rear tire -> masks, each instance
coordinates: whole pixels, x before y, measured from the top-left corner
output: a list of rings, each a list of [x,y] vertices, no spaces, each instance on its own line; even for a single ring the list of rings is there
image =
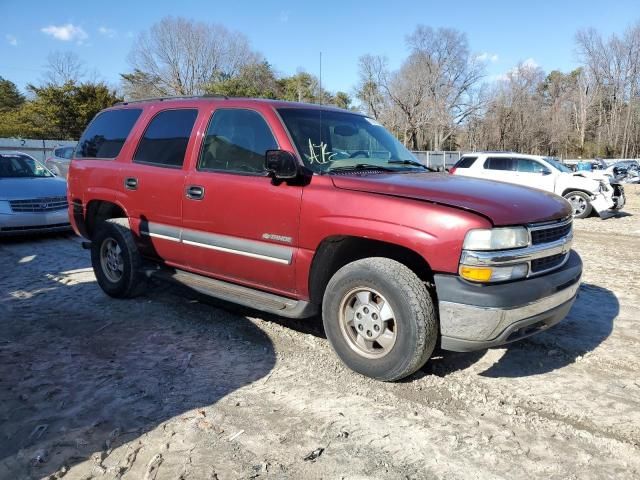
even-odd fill
[[[580,218],[580,219],[588,217],[591,213],[593,209],[589,196],[585,193],[580,191],[573,191],[564,195],[564,198],[568,200],[572,206],[573,214],[574,218]]]
[[[423,282],[406,266],[389,258],[375,257],[356,261],[346,265],[336,272],[327,285],[323,301],[323,323],[327,337],[339,358],[351,369],[366,376],[384,381],[393,381],[401,379],[415,372],[430,358],[436,343],[438,332],[436,316],[431,298]]]
[[[130,298],[143,293],[147,281],[141,273],[142,260],[136,245],[134,237],[130,229],[128,218],[113,218],[105,221],[99,226],[91,244],[91,257],[93,269],[98,283],[105,293],[116,298]]]

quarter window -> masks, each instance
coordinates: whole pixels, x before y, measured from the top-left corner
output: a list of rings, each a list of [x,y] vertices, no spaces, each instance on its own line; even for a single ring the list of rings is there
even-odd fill
[[[166,167],[179,168],[183,165],[188,142],[198,113],[197,109],[178,109],[163,111],[157,114],[150,122],[139,144],[133,160],[137,163],[143,163]]]
[[[209,125],[198,164],[198,170],[211,170],[256,173],[264,173],[264,159],[266,150],[278,149],[278,145],[269,127],[263,117],[256,111],[241,109],[218,109],[214,113]]]
[[[141,113],[141,109],[119,109],[99,113],[89,125],[81,137],[75,152],[75,158],[100,158],[109,159],[117,157],[128,136]]]
[[[505,157],[488,157],[484,164],[484,169],[507,171],[516,171],[516,163],[513,158]]]
[[[463,156],[454,166],[454,168],[470,168],[474,163],[477,158],[477,156]]]

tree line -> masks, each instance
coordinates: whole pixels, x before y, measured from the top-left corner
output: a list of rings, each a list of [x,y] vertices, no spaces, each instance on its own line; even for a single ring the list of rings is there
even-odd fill
[[[532,62],[522,63],[497,78],[488,78],[486,60],[473,52],[465,34],[455,29],[418,26],[406,38],[407,54],[397,70],[390,69],[386,57],[374,54],[363,55],[358,62],[358,81],[351,92],[330,92],[322,88],[317,77],[302,70],[290,76],[279,74],[261,54],[252,48],[246,36],[219,25],[168,16],[140,34],[129,53],[130,71],[121,74],[121,84],[112,89],[103,82],[89,79],[80,61],[71,54],[52,54],[41,85],[27,85],[26,97],[8,80],[0,79],[0,136],[77,139],[84,126],[99,110],[119,101],[161,96],[210,94],[257,97],[326,104],[359,110],[379,120],[410,148],[416,150],[509,150],[566,157],[571,156],[640,157],[640,22],[606,39],[595,29],[580,30],[575,36],[575,49],[580,66],[571,72],[544,71]]]

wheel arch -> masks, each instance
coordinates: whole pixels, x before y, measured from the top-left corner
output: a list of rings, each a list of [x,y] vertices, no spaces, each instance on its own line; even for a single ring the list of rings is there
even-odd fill
[[[424,283],[433,284],[433,271],[425,258],[415,251],[405,246],[362,237],[341,235],[326,238],[320,243],[313,257],[309,277],[309,294],[311,303],[322,304],[323,295],[329,281],[336,272],[345,265],[354,261],[370,257],[383,257],[395,260],[411,269]]]
[[[111,218],[128,218],[128,215],[125,209],[122,205],[115,201],[97,199],[93,199],[87,202],[84,219],[84,228],[89,239],[91,239],[95,233],[97,226],[102,222]]]
[[[586,194],[591,199],[594,195],[594,193],[584,189],[578,188],[564,188],[566,189],[562,192],[562,196],[564,197],[568,194],[574,192],[578,192]]]

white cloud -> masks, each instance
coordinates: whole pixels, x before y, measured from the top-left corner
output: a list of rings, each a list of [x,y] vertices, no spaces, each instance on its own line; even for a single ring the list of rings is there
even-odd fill
[[[108,38],[115,38],[117,35],[117,30],[113,29],[103,26],[102,26],[98,28],[98,32],[102,35]]]
[[[9,45],[13,46],[17,46],[18,44],[18,42],[17,37],[11,34],[7,34],[6,33],[5,38],[9,44]]]
[[[499,58],[498,54],[486,52],[484,52],[475,57],[480,61],[488,61],[492,63],[494,63],[498,62]]]
[[[489,78],[491,78],[496,81],[507,81],[510,77],[517,76],[519,71],[522,70],[536,69],[541,66],[532,58],[528,58],[521,62],[516,66],[515,66],[506,72]]]
[[[279,17],[279,21],[282,23],[287,23],[289,19],[289,11],[281,11]]]
[[[65,41],[75,41],[79,44],[82,44],[88,37],[88,35],[83,28],[69,23],[60,26],[50,25],[41,29],[42,32],[53,37],[58,40]]]

